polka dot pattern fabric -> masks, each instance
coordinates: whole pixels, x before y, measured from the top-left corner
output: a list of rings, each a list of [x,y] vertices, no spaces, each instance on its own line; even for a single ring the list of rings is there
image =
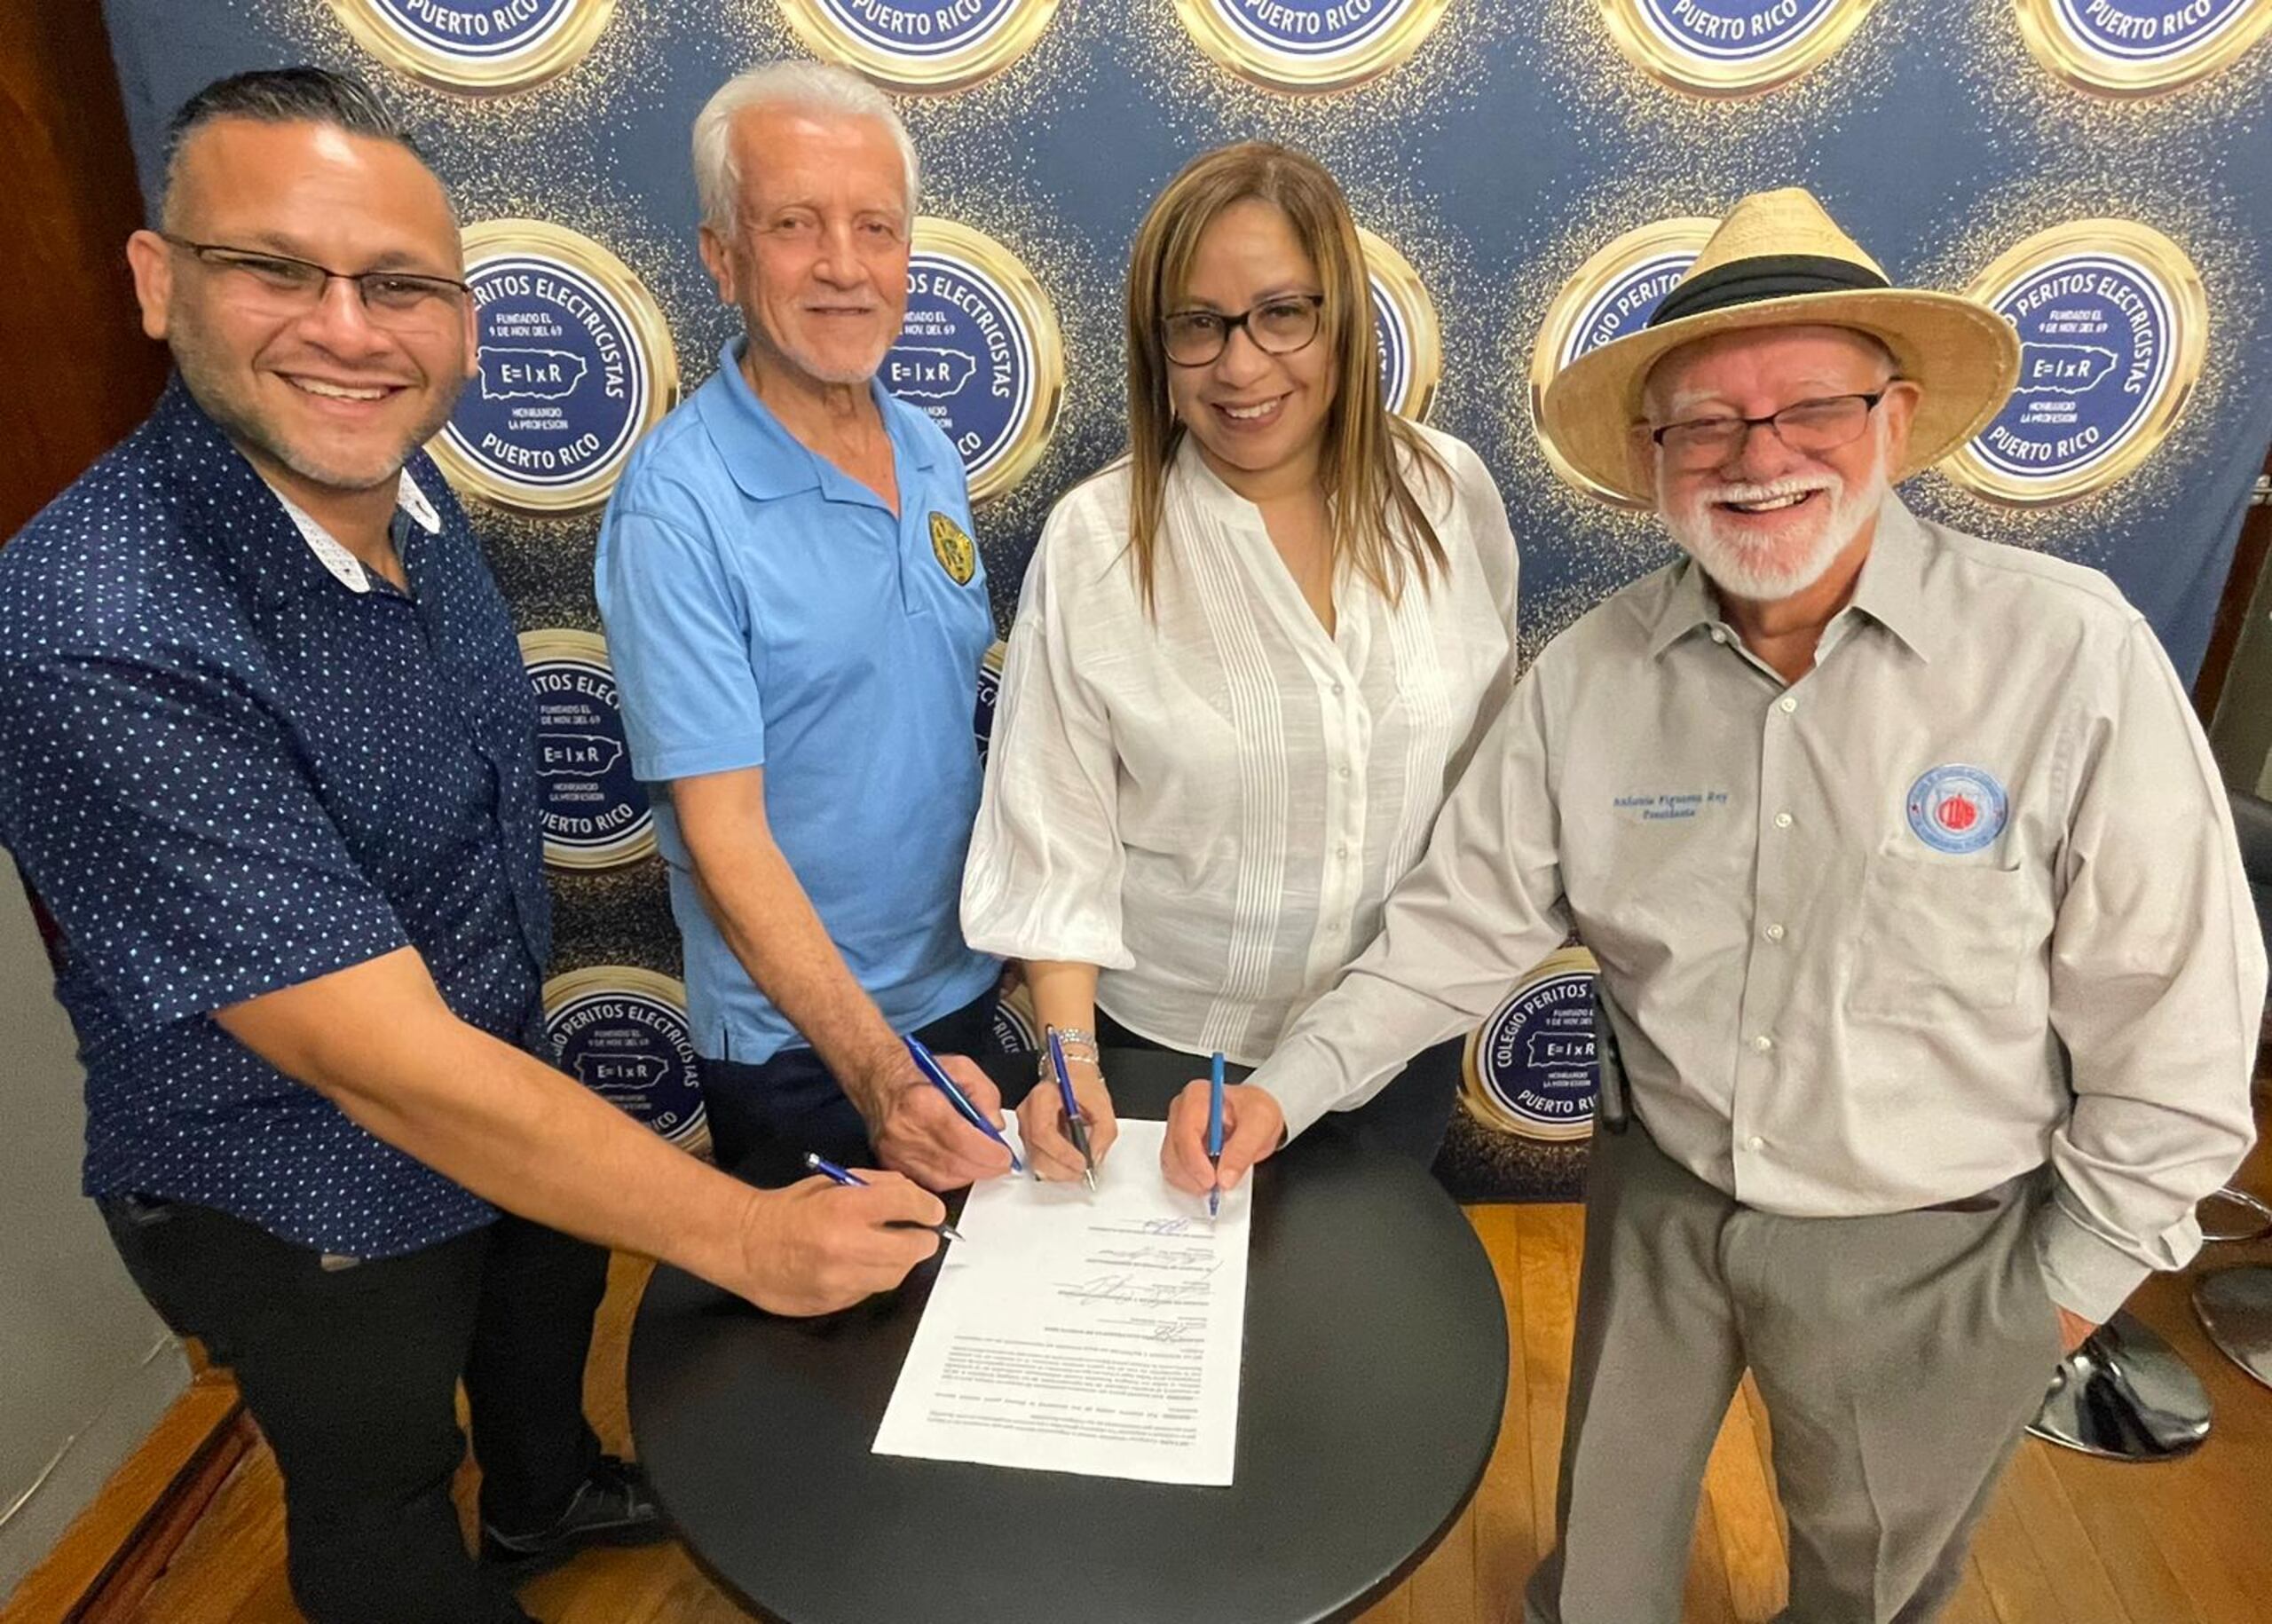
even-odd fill
[[[505,608],[461,508],[422,453],[407,470],[442,518],[434,534],[398,511],[393,532],[412,589],[354,592],[325,570],[271,490],[176,380],[149,420],[0,549],[0,837],[51,921],[57,995],[73,1020],[87,1075],[87,1194],[140,1193],[218,1208],[312,1249],[369,1258],[416,1250],[490,1221],[493,1210],[434,1171],[386,1145],[227,1036],[209,1013],[411,945],[458,1016],[494,1036],[543,1053],[540,992],[550,929],[537,816],[533,704]]]

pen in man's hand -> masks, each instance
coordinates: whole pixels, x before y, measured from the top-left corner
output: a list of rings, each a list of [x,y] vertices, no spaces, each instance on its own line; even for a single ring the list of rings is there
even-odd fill
[[[998,1128],[982,1115],[949,1076],[926,1045],[919,1038],[909,1035],[902,1039],[914,1063],[930,1083],[943,1092],[958,1113],[970,1124],[1009,1152],[1012,1172],[1023,1174],[1027,1168]]]
[[[1077,1100],[1058,1029],[1053,1025],[1045,1029],[1046,1044],[1069,1135],[1084,1161],[1083,1180],[1093,1194],[1097,1189],[1095,1165],[1086,1123]]]
[[[1225,1055],[1218,1050],[1211,1057],[1210,1106],[1207,1148],[1210,1161],[1218,1169],[1218,1178],[1209,1194],[1209,1214],[1211,1221],[1219,1216],[1221,1190],[1219,1181],[1219,1160],[1222,1147],[1225,1084]]]
[[[807,1167],[841,1186],[867,1187],[867,1181],[814,1153],[808,1152],[804,1159]],[[885,1227],[910,1227],[927,1230],[946,1239],[960,1242],[965,1240],[949,1221],[931,1226],[910,1220],[889,1220]]]

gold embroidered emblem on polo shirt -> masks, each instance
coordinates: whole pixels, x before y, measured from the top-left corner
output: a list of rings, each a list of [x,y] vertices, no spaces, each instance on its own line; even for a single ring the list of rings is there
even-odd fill
[[[943,569],[958,585],[967,585],[974,577],[976,561],[974,541],[953,517],[944,512],[934,511],[929,515],[929,533],[934,552]]]

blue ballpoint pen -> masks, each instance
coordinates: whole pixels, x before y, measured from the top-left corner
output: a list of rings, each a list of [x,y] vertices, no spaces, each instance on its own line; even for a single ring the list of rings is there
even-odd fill
[[[840,1186],[867,1187],[867,1181],[814,1153],[808,1152],[804,1159],[806,1165],[814,1171],[826,1177]],[[950,1221],[935,1225],[922,1225],[911,1220],[893,1220],[887,1227],[908,1226],[927,1229],[947,1239],[960,1242],[964,1239]]]
[[[1023,1174],[1026,1167],[998,1128],[984,1117],[958,1087],[919,1039],[909,1035],[902,1039],[915,1064],[929,1082],[943,1092],[955,1109],[970,1124],[1008,1151],[1013,1172]]]
[[[1058,1029],[1053,1026],[1046,1028],[1046,1044],[1069,1135],[1084,1160],[1083,1181],[1092,1194],[1097,1190],[1094,1162],[1085,1121],[1077,1103]]]
[[[1214,1052],[1211,1062],[1211,1084],[1208,1147],[1209,1159],[1219,1167],[1222,1147],[1225,1084],[1225,1055],[1220,1052]],[[1220,1191],[1219,1179],[1209,1194],[1209,1214],[1211,1220],[1219,1216]]]

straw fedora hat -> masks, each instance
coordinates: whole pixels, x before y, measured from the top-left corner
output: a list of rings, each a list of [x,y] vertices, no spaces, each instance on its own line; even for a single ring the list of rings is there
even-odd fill
[[[1643,328],[1571,361],[1551,382],[1541,406],[1543,431],[1569,464],[1598,485],[1646,507],[1655,493],[1632,465],[1629,431],[1644,420],[1643,387],[1652,367],[1673,348],[1717,334],[1769,327],[1826,325],[1858,330],[1880,339],[1893,354],[1899,376],[1918,382],[1921,391],[1903,464],[1891,476],[1896,482],[1944,458],[1983,430],[2002,406],[2017,378],[2021,347],[2014,327],[1985,305],[1952,293],[1893,288],[1881,267],[1835,225],[1813,196],[1798,187],[1747,195],[1725,217],[1681,280],[1665,296]]]

